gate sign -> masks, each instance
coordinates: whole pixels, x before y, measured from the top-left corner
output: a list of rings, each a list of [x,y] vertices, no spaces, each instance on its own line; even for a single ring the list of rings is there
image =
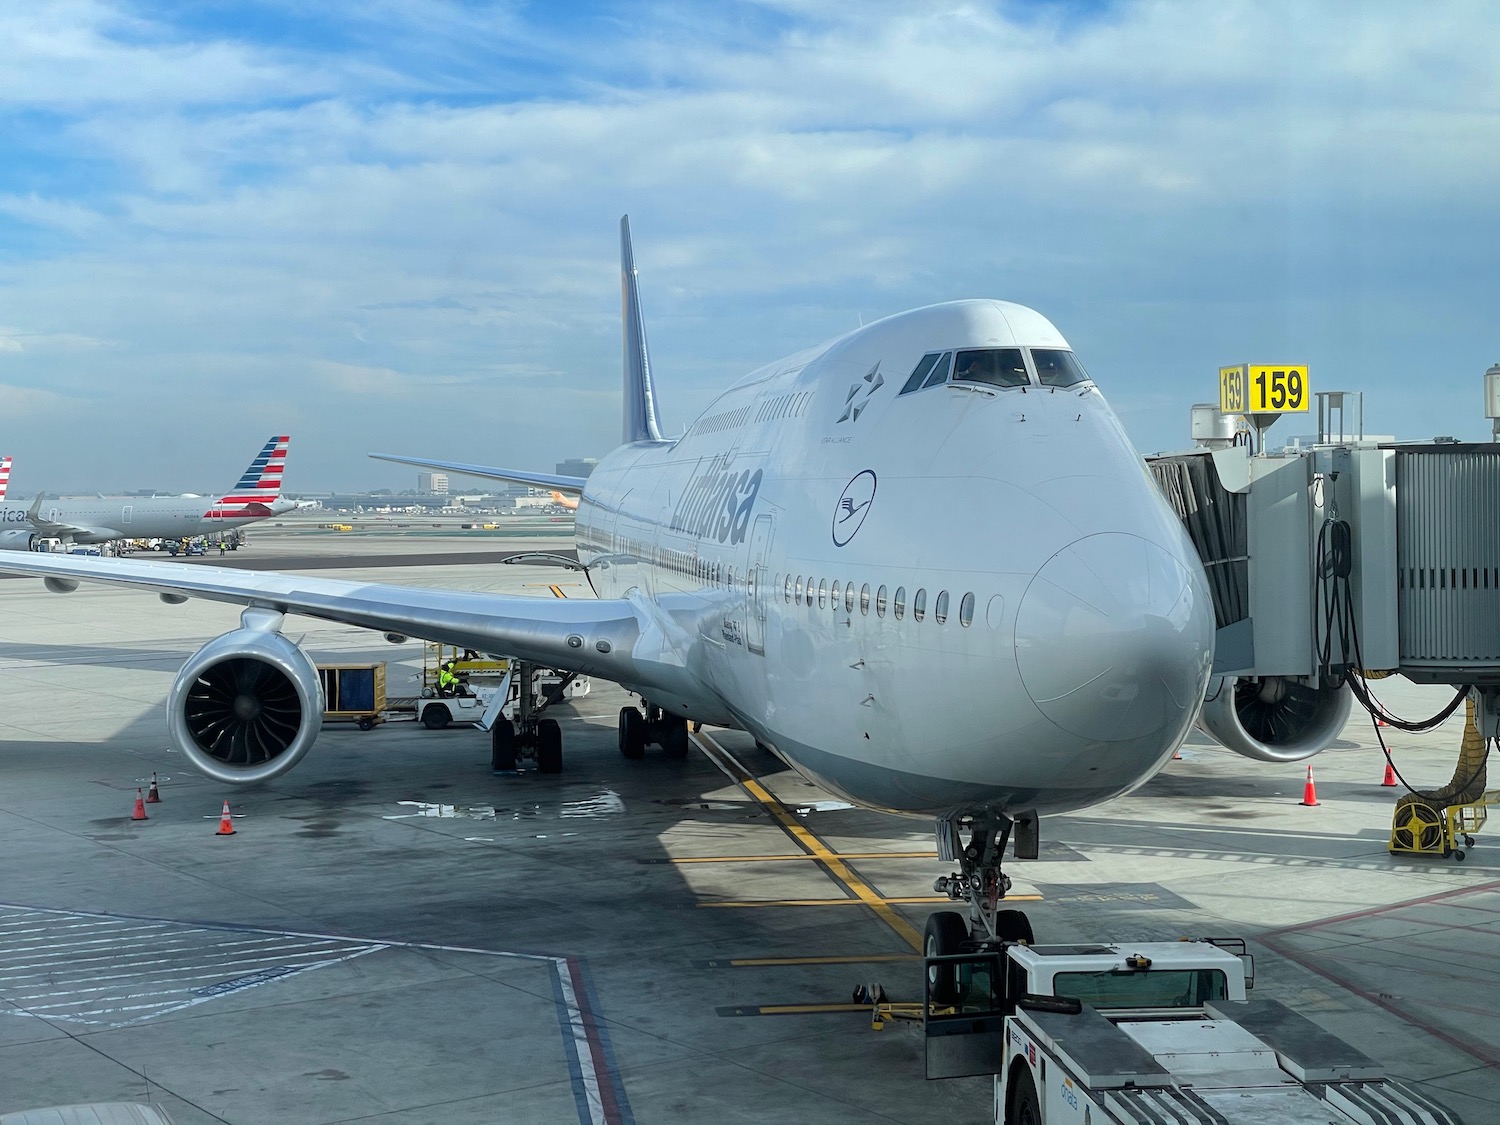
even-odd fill
[[[1308,412],[1310,396],[1307,365],[1257,365],[1244,364],[1219,368],[1220,413],[1245,415]]]

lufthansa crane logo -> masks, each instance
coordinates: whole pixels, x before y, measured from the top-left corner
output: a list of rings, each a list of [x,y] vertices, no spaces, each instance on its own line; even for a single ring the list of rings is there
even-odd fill
[[[835,545],[841,547],[847,544],[859,530],[873,502],[876,490],[877,481],[873,470],[864,470],[858,474],[847,484],[840,497],[832,522],[832,537]]]

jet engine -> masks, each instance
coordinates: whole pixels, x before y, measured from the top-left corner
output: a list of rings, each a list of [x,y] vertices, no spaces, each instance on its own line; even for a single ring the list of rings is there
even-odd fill
[[[273,615],[257,629],[252,610],[245,613],[246,626],[211,640],[184,665],[174,683],[167,703],[170,738],[196,768],[216,780],[231,784],[257,783],[279,776],[300,761],[312,746],[322,723],[324,699],[316,667],[302,650],[273,629],[280,624],[280,614]]]
[[[9,530],[0,533],[0,550],[10,550],[29,551],[34,549],[37,537],[34,532],[18,530]]]
[[[1282,763],[1300,761],[1321,752],[1339,736],[1351,712],[1352,694],[1346,684],[1332,689],[1285,677],[1228,677],[1211,679],[1198,724],[1229,750],[1263,762]]]

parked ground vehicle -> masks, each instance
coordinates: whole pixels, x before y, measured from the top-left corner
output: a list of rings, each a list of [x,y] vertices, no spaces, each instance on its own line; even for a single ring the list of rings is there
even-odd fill
[[[1050,945],[1004,942],[976,952],[925,958],[926,999],[922,1009],[929,1079],[994,1073],[994,1118],[998,1125],[1263,1125],[1460,1125],[1456,1115],[1414,1088],[1385,1077],[1380,1064],[1277,1000],[1246,997],[1254,982],[1253,962],[1239,938],[1195,941]]]

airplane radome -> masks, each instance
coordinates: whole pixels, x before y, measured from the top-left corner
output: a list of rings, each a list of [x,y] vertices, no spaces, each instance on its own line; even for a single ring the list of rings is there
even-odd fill
[[[220,780],[263,780],[289,769],[313,744],[322,707],[312,662],[280,634],[283,613],[298,613],[500,653],[612,679],[641,694],[645,708],[621,712],[620,750],[638,758],[649,741],[686,754],[688,719],[743,728],[798,770],[852,802],[937,820],[941,855],[964,868],[956,890],[992,938],[1005,885],[999,858],[1014,821],[1035,827],[1035,814],[1079,809],[1126,792],[1150,778],[1182,741],[1205,696],[1215,625],[1202,564],[1107,403],[1058,330],[1036,311],[996,300],[967,300],[900,313],[752,372],[722,394],[679,439],[661,435],[627,224],[622,221],[622,280],[625,309],[625,441],[586,479],[401,456],[388,459],[577,492],[577,551],[599,601],[504,597],[122,560],[0,556],[0,568],[45,575],[55,590],[86,580],[114,581],[248,605],[240,628],[208,644],[184,666],[167,707],[174,741],[193,763]],[[266,674],[242,675],[247,660]]]

